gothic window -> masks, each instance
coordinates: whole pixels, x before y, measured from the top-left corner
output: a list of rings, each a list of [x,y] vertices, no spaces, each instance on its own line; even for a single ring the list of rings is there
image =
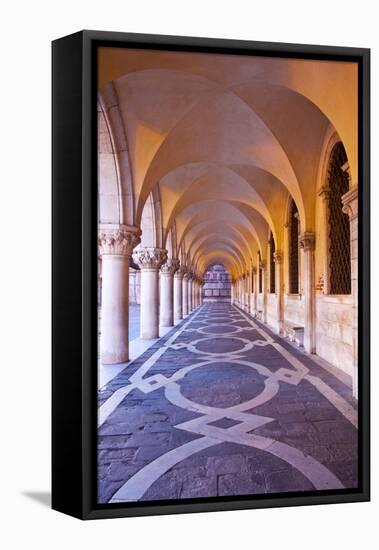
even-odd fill
[[[275,252],[275,243],[272,232],[270,232],[269,246],[270,252],[270,293],[275,293],[275,262],[274,258]]]
[[[292,294],[299,294],[299,246],[298,242],[299,236],[299,229],[298,210],[295,202],[292,198],[289,210],[289,217],[288,221],[289,233],[289,292]]]
[[[343,170],[347,163],[347,156],[344,148],[342,142],[338,142],[334,147],[332,151],[329,163],[328,178],[328,186],[329,190],[328,201],[328,210],[329,214],[328,225],[329,249],[329,290],[330,294],[351,294],[351,271],[350,248],[350,229],[348,216],[342,212],[342,197],[349,189],[349,176],[347,170]]]

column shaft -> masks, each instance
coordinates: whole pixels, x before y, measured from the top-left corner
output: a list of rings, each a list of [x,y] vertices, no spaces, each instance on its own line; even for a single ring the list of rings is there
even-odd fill
[[[101,361],[105,364],[114,364],[129,361],[129,266],[131,252],[138,243],[140,232],[137,227],[130,227],[122,225],[105,224],[99,228],[98,242],[102,263],[102,302],[100,348]]]
[[[140,335],[142,339],[154,339],[159,337],[159,270],[163,262],[167,260],[167,250],[151,247],[142,247],[134,252],[133,257],[134,261],[139,264],[141,271],[141,303],[140,326]]]
[[[262,274],[262,283],[263,303],[263,322],[267,324],[267,295],[268,291],[267,286],[267,273],[266,262],[261,262]]]
[[[188,307],[188,283],[189,283],[187,274],[185,274],[183,278],[182,295],[182,311],[183,317],[185,317],[189,314]]]
[[[178,321],[182,319],[183,315],[182,306],[182,296],[183,278],[183,274],[180,272],[176,272],[174,276],[174,321]]]
[[[353,396],[358,399],[358,313],[358,190],[356,186],[342,196],[343,209],[344,213],[348,214],[350,222],[350,240],[351,262],[351,287],[353,314]]]
[[[307,352],[311,353],[315,353],[315,339],[314,335],[315,321],[315,263],[314,258],[315,238],[315,234],[311,232],[307,232],[299,237],[299,242],[304,255],[304,303],[305,315],[304,338],[304,347]]]
[[[277,304],[277,328],[278,334],[282,334],[283,332],[284,313],[283,294],[283,253],[280,251],[276,251],[274,255],[275,267],[275,275],[276,279],[275,284]]]

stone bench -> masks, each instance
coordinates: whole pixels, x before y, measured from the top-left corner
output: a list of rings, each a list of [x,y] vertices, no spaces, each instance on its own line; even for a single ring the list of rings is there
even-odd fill
[[[302,347],[303,346],[304,338],[304,327],[298,325],[287,321],[284,321],[283,328],[284,335],[288,337],[290,341],[295,343],[298,347]]]

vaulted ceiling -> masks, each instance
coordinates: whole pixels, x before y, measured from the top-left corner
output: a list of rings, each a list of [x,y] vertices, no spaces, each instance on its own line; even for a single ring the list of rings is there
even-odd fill
[[[119,222],[141,225],[142,214],[149,196],[159,189],[162,245],[166,244],[168,235],[175,227],[177,246],[183,256],[201,273],[212,263],[223,263],[231,273],[241,273],[259,250],[265,256],[269,229],[273,232],[277,248],[281,249],[289,195],[293,197],[298,207],[302,231],[314,229],[316,188],[325,138],[331,127],[337,131],[345,146],[353,180],[357,179],[357,66],[352,63],[123,49],[119,48],[101,48],[99,55],[99,89],[101,146],[99,163],[101,214],[105,221],[114,221],[116,209]]]

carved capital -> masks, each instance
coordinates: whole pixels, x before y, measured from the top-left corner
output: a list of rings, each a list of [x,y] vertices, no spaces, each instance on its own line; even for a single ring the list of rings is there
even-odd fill
[[[252,269],[253,274],[256,275],[257,271],[257,269],[258,268],[254,267]]]
[[[161,273],[173,276],[175,272],[179,269],[180,263],[178,259],[172,258],[168,258],[166,262],[161,266]]]
[[[184,279],[188,281],[192,279],[192,273],[188,268],[184,268],[184,272],[183,275]]]
[[[283,262],[283,252],[281,251],[276,251],[273,256],[274,258],[274,262],[277,264],[282,264]]]
[[[108,224],[104,224],[99,227],[98,234],[98,243],[100,255],[119,255],[130,256],[134,248],[139,244],[141,232],[138,228],[124,225]]]
[[[355,188],[351,189],[341,197],[342,203],[342,211],[349,216],[350,222],[357,218],[358,214],[358,190],[355,186]]]
[[[167,250],[153,247],[143,247],[133,252],[133,260],[139,265],[142,270],[159,270],[162,264],[166,260],[167,256]]]
[[[325,201],[329,199],[330,189],[330,187],[326,185],[323,185],[318,191],[318,196],[319,196]]]
[[[259,263],[259,268],[263,270],[265,270],[266,266],[266,261],[262,260]]]
[[[299,236],[299,243],[300,247],[305,251],[303,252],[313,251],[315,248],[315,233],[311,232],[306,232]]]

